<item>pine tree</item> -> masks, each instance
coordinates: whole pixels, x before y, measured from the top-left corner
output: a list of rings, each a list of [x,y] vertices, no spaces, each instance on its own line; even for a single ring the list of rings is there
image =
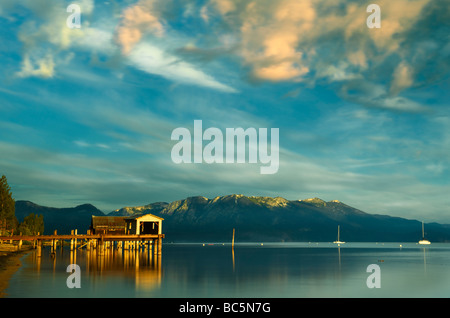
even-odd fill
[[[0,180],[0,219],[3,229],[8,233],[10,233],[16,229],[18,223],[17,219],[15,215],[15,201],[12,197],[11,189],[8,184],[6,178],[3,174]]]

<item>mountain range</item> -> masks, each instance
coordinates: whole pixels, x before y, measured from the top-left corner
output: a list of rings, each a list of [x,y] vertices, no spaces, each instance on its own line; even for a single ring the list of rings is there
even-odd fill
[[[163,232],[169,242],[209,241],[224,242],[231,241],[233,229],[235,229],[235,241],[274,241],[326,241],[331,242],[337,239],[337,226],[340,225],[340,237],[342,241],[375,242],[416,242],[422,238],[422,226],[420,221],[385,215],[367,213],[335,200],[326,202],[318,198],[299,200],[289,200],[279,197],[261,197],[232,194],[209,199],[201,196],[197,196],[171,202],[157,202],[142,206],[121,208],[105,214],[92,205],[86,204],[71,208],[54,208],[40,206],[28,201],[16,201],[16,216],[20,220],[29,213],[44,214],[45,233],[52,233],[55,228],[62,234],[78,228],[78,233],[86,233],[91,221],[91,215],[130,216],[150,213],[163,218]],[[450,242],[450,225],[435,223],[425,223],[426,238],[433,242]]]
[[[20,223],[23,221],[24,217],[31,213],[44,216],[44,234],[52,234],[56,229],[58,234],[70,234],[71,230],[77,229],[79,234],[85,234],[89,228],[91,221],[91,215],[100,216],[104,216],[105,214],[94,206],[90,204],[85,204],[70,208],[59,208],[42,206],[29,201],[15,201],[15,214]]]

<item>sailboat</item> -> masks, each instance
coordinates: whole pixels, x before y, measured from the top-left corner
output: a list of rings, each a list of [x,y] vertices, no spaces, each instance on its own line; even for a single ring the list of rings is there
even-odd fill
[[[332,243],[339,244],[344,244],[345,242],[340,241],[340,227],[338,224],[338,232],[337,241],[335,241]]]
[[[424,236],[424,224],[422,221],[422,240],[419,241],[419,244],[423,245],[427,245],[431,244],[430,241],[425,239]]]

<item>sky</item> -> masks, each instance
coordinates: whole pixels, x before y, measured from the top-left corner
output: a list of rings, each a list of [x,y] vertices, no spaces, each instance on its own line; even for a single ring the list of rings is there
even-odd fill
[[[15,200],[29,200],[44,206],[70,207],[89,202],[106,213],[125,206],[138,206],[161,201],[170,202],[192,196],[214,197],[231,194],[278,197],[295,200],[317,197],[326,201],[337,200],[369,213],[385,214],[430,222],[450,223],[450,89],[450,7],[446,1],[416,0],[331,1],[327,0],[155,0],[121,1],[1,0],[0,7],[0,173],[6,176]],[[193,132],[195,120],[202,120],[203,130],[213,127],[225,133],[227,128],[279,128],[279,170],[272,174],[260,174],[261,163],[174,163],[170,153],[177,142],[170,137],[176,128],[183,127]],[[380,8],[380,28],[369,28],[367,8],[372,2]],[[77,20],[67,8],[72,4],[79,5],[80,28],[73,27]]]

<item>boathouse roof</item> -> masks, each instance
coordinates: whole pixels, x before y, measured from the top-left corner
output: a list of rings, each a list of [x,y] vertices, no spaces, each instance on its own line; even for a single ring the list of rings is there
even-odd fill
[[[146,213],[148,214],[140,214],[126,217],[125,219],[128,220],[147,219],[153,219],[160,220],[164,220],[163,218],[156,216],[152,214]]]

